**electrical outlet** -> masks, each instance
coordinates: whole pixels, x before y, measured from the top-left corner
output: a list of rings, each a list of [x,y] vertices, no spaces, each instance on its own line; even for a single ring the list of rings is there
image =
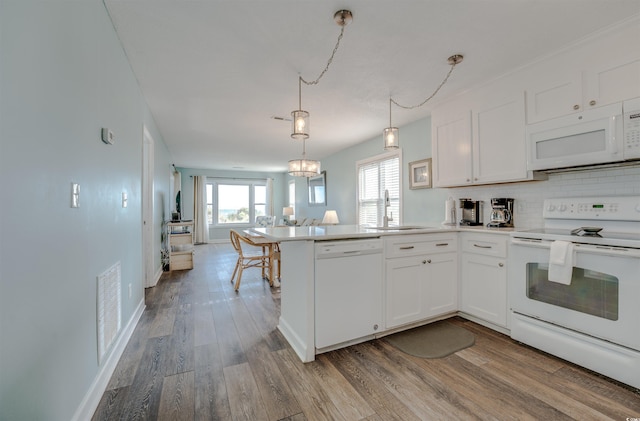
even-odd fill
[[[130,300],[132,297],[132,285],[130,282],[128,285],[128,294]]]

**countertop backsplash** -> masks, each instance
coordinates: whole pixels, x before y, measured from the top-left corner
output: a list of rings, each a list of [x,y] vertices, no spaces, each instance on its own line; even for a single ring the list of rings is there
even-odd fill
[[[580,197],[626,195],[640,195],[640,163],[635,166],[601,169],[549,174],[549,179],[545,181],[514,183],[448,189],[450,195],[455,199],[458,207],[460,198],[469,198],[483,201],[483,221],[485,225],[489,220],[491,210],[490,199],[496,197],[509,197],[515,199],[514,208],[514,221],[516,229],[531,229],[543,226],[542,212],[544,200],[548,198],[561,197]],[[459,209],[457,209],[458,220],[460,215]]]

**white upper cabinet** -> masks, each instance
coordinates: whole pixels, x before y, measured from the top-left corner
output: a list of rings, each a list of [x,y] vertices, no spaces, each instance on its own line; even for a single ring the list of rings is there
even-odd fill
[[[626,58],[621,60],[598,65],[588,69],[561,74],[551,71],[545,72],[534,82],[527,87],[527,123],[530,124],[622,101],[640,96],[640,58]]]
[[[472,183],[472,168],[471,111],[466,111],[449,113],[445,112],[439,113],[434,111],[432,119],[432,157],[432,169],[433,185],[437,187],[452,185],[467,185]]]
[[[433,182],[435,187],[445,187],[525,181],[533,179],[533,173],[526,170],[525,117],[524,93],[520,90],[498,89],[492,87],[483,89],[473,94],[469,94],[458,101],[432,113],[432,136]]]
[[[616,63],[596,67],[584,72],[585,94],[585,98],[589,101],[589,105],[600,106],[638,97],[640,97],[640,57],[625,59]]]
[[[529,124],[550,119],[582,110],[582,86],[580,73],[578,72],[561,75],[555,72],[544,73],[544,74],[537,80],[527,87],[526,94],[527,124]]]
[[[561,51],[522,70],[517,77],[525,85],[527,106],[527,124],[533,123],[564,116],[611,104],[640,96],[640,50],[637,46],[640,38],[640,18],[636,17],[619,26],[600,33],[574,45],[567,46]]]
[[[526,167],[525,118],[524,96],[523,92],[517,92],[509,95],[490,98],[480,105],[473,112],[472,130],[473,134],[473,182],[484,184],[526,180],[532,178]]]

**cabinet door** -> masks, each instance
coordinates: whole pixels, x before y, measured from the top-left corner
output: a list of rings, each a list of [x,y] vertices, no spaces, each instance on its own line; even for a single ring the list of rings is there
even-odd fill
[[[582,109],[582,79],[579,72],[571,73],[560,75],[554,72],[549,72],[550,76],[541,76],[541,79],[534,85],[527,88],[526,93],[526,103],[527,123],[529,124],[573,113]]]
[[[640,97],[640,59],[627,59],[614,64],[609,63],[601,67],[584,72],[586,89],[585,96],[586,107],[607,105],[624,100]]]
[[[433,174],[433,184],[438,187],[467,185],[472,183],[471,168],[472,163],[471,154],[471,112],[466,112],[439,121],[433,120],[432,138]]]
[[[525,115],[524,92],[518,92],[517,94],[491,100],[473,111],[473,183],[504,182],[522,180],[527,179],[525,129]]]
[[[425,310],[426,316],[436,316],[457,310],[457,253],[446,253],[442,254],[437,254],[427,258],[427,269],[428,295],[426,303],[427,307]]]
[[[462,311],[503,327],[507,327],[507,281],[505,260],[493,257],[464,253],[462,264]]]
[[[386,260],[386,328],[390,328],[416,321],[424,318],[424,304],[426,291],[426,258],[419,256],[390,259]]]

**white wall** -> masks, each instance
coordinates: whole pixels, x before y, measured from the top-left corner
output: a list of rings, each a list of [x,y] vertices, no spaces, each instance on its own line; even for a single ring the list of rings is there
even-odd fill
[[[122,268],[122,325],[126,325],[144,298],[141,245],[141,173],[143,124],[149,128],[155,141],[157,179],[155,183],[156,218],[166,213],[163,196],[168,188],[169,153],[154,124],[103,4],[100,0],[73,1],[65,0],[3,0],[0,4],[0,121],[2,192],[0,251],[0,420],[70,420],[99,373],[97,342],[96,277],[118,261]],[[70,208],[71,182],[81,184],[80,208]],[[109,127],[115,133],[115,145],[107,146],[100,139],[101,127]],[[128,208],[121,208],[121,192],[128,193]],[[155,267],[159,267],[159,255],[154,257]],[[128,284],[132,284],[132,297],[128,295]]]

